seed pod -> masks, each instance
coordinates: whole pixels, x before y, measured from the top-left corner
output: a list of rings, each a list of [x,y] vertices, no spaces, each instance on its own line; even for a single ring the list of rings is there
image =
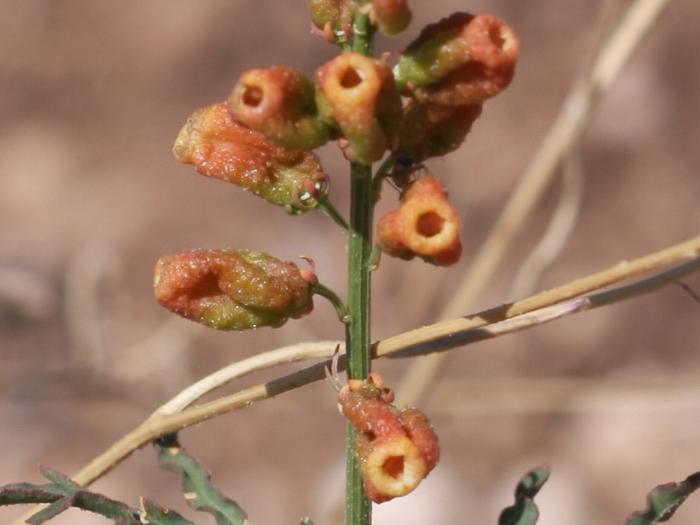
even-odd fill
[[[396,88],[390,68],[384,63],[364,56],[358,53],[344,52],[320,68],[316,74],[317,96],[317,106],[322,117],[339,130],[348,142],[346,154],[350,159],[363,164],[369,164],[381,158],[386,150],[391,147],[400,124],[402,109],[400,96]]]
[[[268,139],[285,148],[314,149],[328,141],[330,128],[318,118],[315,105],[313,84],[304,74],[290,67],[284,66],[277,66],[266,69],[256,69],[245,72],[239,79],[228,100],[230,110],[235,120],[255,130],[262,132]]]
[[[437,179],[430,177],[417,180],[410,185],[401,197],[401,207],[382,217],[377,226],[377,233],[380,248],[391,255],[405,259],[409,259],[418,256],[430,263],[442,266],[447,266],[455,263],[459,260],[462,250],[460,238],[460,224],[459,215],[447,199],[447,192]]]
[[[301,213],[317,206],[319,198],[327,192],[327,183],[317,158],[312,152],[301,150],[287,150],[274,145],[261,134],[234,121],[224,103],[218,103],[196,111],[180,131],[173,147],[173,153],[176,159],[183,163],[194,164],[199,174],[230,182],[263,198],[273,204],[283,206],[291,213]]]
[[[266,326],[280,327],[289,318],[298,318],[312,310],[312,287],[293,262],[281,261],[265,253],[245,250],[218,250],[195,250],[161,257],[155,267],[154,288],[156,300],[163,306],[184,317],[220,330],[242,330]]]
[[[356,455],[363,478],[365,491],[370,499],[378,503],[402,496],[414,490],[435,466],[439,458],[439,447],[438,440],[427,419],[421,412],[415,409],[398,410],[387,401],[387,389],[378,387],[370,381],[349,383],[339,394],[339,402],[343,413],[355,428]]]
[[[410,23],[412,15],[406,0],[372,0],[372,6],[379,30],[384,33],[390,35],[394,35],[399,33],[405,29]]]
[[[399,133],[399,150],[402,155],[406,155],[415,163],[419,163],[430,157],[442,156],[457,149],[463,142],[474,122],[481,115],[482,105],[478,104],[459,106],[442,106],[431,104],[415,104],[406,111]]]
[[[490,14],[484,14],[475,16],[465,13],[457,13],[426,27],[419,36],[403,53],[395,70],[397,83],[407,95],[411,95],[421,102],[429,102],[444,105],[467,105],[480,103],[496,95],[510,84],[519,52],[519,40],[514,31],[502,20]]]

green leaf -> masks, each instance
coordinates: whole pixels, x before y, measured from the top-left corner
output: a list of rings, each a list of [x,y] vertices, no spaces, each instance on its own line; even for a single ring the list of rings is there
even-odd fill
[[[534,468],[521,478],[515,490],[515,505],[505,508],[499,518],[499,525],[534,525],[537,521],[539,517],[539,511],[533,499],[548,479],[550,472],[550,467],[546,465],[540,467]]]
[[[66,493],[69,494],[73,493],[77,490],[82,488],[72,480],[65,475],[51,469],[51,468],[44,466],[43,465],[40,469],[43,476],[48,480],[58,487],[66,488]]]
[[[34,514],[25,521],[30,525],[40,525],[51,519],[52,519],[72,506],[75,500],[75,495],[64,497],[50,504],[38,512]]]
[[[193,523],[186,519],[176,512],[159,506],[153,502],[145,499],[142,502],[142,508],[146,521],[153,525],[194,525]]]
[[[38,485],[26,483],[18,483],[0,486],[0,505],[23,504],[48,504],[26,521],[31,525],[41,525],[69,508],[74,507],[93,512],[113,521],[117,525],[139,525],[146,522],[155,525],[194,525],[175,512],[158,506],[144,499],[140,509],[133,508],[123,503],[84,489],[64,475],[47,468],[42,468],[42,474],[53,483]]]
[[[688,496],[700,487],[700,472],[696,472],[681,482],[677,483],[669,483],[658,486],[651,491],[647,497],[647,508],[643,511],[636,512],[629,516],[624,523],[624,525],[650,525],[667,521],[671,518],[677,509],[685,500]]]
[[[160,447],[159,462],[165,468],[179,472],[182,476],[182,483],[185,497],[188,503],[193,509],[210,513],[214,516],[218,525],[244,525],[247,520],[246,514],[236,502],[223,496],[216,487],[212,485],[209,473],[193,458],[177,445]]]
[[[300,525],[314,525],[314,523],[309,517],[305,517],[300,520]]]

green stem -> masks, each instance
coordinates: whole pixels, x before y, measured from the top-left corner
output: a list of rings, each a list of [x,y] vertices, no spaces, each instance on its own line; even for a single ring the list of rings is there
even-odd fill
[[[330,201],[326,196],[318,199],[318,208],[326,215],[330,218],[347,233],[349,229],[349,226],[347,222],[340,213]]]
[[[381,193],[382,184],[385,178],[390,174],[394,167],[397,159],[395,155],[390,155],[385,159],[377,170],[373,178],[373,197],[375,202],[379,200]]]
[[[348,377],[355,379],[366,379],[370,371],[370,309],[371,275],[370,260],[373,246],[372,242],[373,190],[371,171],[369,167],[352,163],[351,168],[351,214],[350,218],[348,304],[349,320],[346,333],[346,347],[348,351]],[[346,458],[347,473],[346,484],[346,525],[369,525],[371,521],[371,504],[364,493],[362,477],[356,465],[355,450],[355,439],[353,427],[348,423]]]
[[[319,295],[331,302],[335,308],[339,319],[343,323],[348,323],[349,319],[347,308],[338,295],[331,289],[320,283],[313,284],[312,290],[314,294]]]
[[[373,245],[372,235],[374,200],[371,167],[351,162],[351,208],[348,247],[348,301],[349,321],[346,331],[347,369],[349,378],[358,379],[366,379],[370,371],[370,307],[371,273],[370,262]],[[362,476],[358,467],[355,454],[355,437],[353,428],[348,422],[346,444],[346,525],[371,525],[371,503],[364,492]],[[359,7],[363,2],[354,0],[356,14],[353,29],[353,51],[368,56],[373,55],[373,28],[367,15],[360,13]]]

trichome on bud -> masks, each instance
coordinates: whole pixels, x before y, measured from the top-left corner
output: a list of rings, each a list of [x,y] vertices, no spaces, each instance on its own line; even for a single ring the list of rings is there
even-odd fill
[[[312,286],[307,275],[292,262],[279,260],[265,253],[246,250],[200,249],[161,257],[156,264],[154,280],[155,299],[164,307],[186,318],[220,330],[242,330],[266,326],[281,326],[290,318],[298,318],[312,311]]]
[[[173,149],[174,158],[184,163],[193,164],[200,174],[232,183],[261,197],[272,204],[283,206],[291,213],[300,213],[316,207],[318,200],[327,190],[327,181],[316,156],[310,151],[284,149],[272,143],[261,133],[235,122],[224,102],[208,106],[197,111],[190,117],[177,136]]]

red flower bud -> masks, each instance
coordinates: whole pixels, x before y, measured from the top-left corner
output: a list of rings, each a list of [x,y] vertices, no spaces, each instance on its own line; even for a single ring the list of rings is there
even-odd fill
[[[327,142],[330,129],[317,117],[314,98],[314,85],[300,72],[288,66],[278,66],[266,69],[258,69],[247,71],[240,77],[229,98],[229,106],[234,119],[247,126],[263,133],[266,137],[282,147],[289,148],[313,149]]]
[[[412,15],[406,0],[372,0],[373,11],[379,28],[383,33],[390,35],[394,35],[399,33],[405,29],[410,23]]]
[[[337,128],[348,141],[350,159],[367,165],[381,158],[386,150],[391,147],[401,119],[402,108],[400,96],[396,88],[390,68],[384,63],[364,56],[358,53],[344,52],[320,68],[316,74],[317,96],[317,104],[321,115]]]
[[[161,257],[156,265],[154,281],[155,298],[161,305],[186,318],[222,330],[241,330],[266,326],[281,326],[290,318],[299,318],[313,309],[311,286],[294,263],[287,261],[281,261],[265,253],[242,250],[219,250],[196,250]]]
[[[377,230],[380,248],[391,255],[407,259],[418,256],[429,262],[437,265],[446,266],[456,263],[459,259],[462,249],[460,238],[460,222],[459,215],[447,199],[447,192],[437,179],[431,177],[415,180],[401,196],[401,207],[385,215],[378,223]]]
[[[343,413],[355,428],[356,446],[355,451],[363,477],[365,491],[370,499],[378,503],[402,496],[414,490],[436,465],[439,458],[439,445],[438,440],[427,419],[421,412],[415,409],[398,410],[387,401],[387,390],[369,381],[351,384],[340,391],[339,402]]]
[[[415,104],[406,111],[399,133],[399,151],[403,154],[407,154],[414,163],[419,163],[430,157],[442,156],[457,149],[463,142],[474,122],[480,116],[483,105],[479,104],[460,106],[442,106],[431,104]]]
[[[230,182],[263,198],[269,202],[286,207],[290,213],[298,213],[314,208],[317,204],[316,198],[327,189],[326,178],[315,155],[308,151],[283,149],[273,144],[261,133],[248,128],[234,121],[224,103],[218,103],[196,111],[180,131],[173,147],[173,154],[180,162],[194,164],[198,172],[206,176]],[[309,181],[318,194],[309,194],[308,189]]]
[[[397,82],[406,92],[421,101],[445,105],[468,105],[480,103],[496,95],[511,83],[519,51],[519,40],[514,31],[502,20],[490,14],[484,14],[475,16],[465,13],[455,13],[449,17],[426,27],[417,39],[404,51],[395,71]]]

